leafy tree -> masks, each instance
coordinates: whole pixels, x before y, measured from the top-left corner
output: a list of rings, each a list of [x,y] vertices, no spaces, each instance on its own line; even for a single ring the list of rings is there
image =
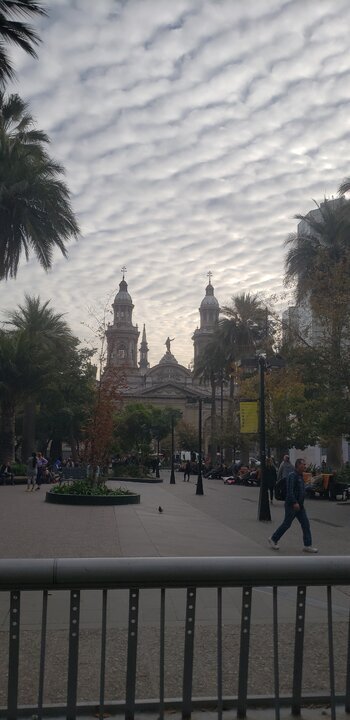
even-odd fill
[[[311,396],[309,389],[303,380],[301,368],[288,366],[284,368],[268,370],[265,375],[265,413],[267,445],[277,451],[277,456],[280,460],[286,450],[292,447],[303,449],[308,445],[314,444],[318,439],[318,404]],[[256,373],[243,381],[241,387],[242,393],[253,399],[259,399],[259,381],[258,374]]]
[[[25,359],[23,356],[23,343],[20,342],[20,338],[16,334],[0,330],[0,406],[1,410],[0,419],[0,462],[2,463],[8,460],[14,461],[15,457],[15,417],[16,405],[21,397],[22,385],[21,368]]]
[[[76,347],[78,341],[72,334],[62,314],[54,312],[50,306],[50,300],[42,303],[39,297],[31,297],[25,294],[25,301],[23,305],[19,305],[17,310],[9,313],[7,325],[20,336],[22,343],[26,348],[26,361],[29,366],[24,394],[24,414],[23,425],[22,458],[26,459],[35,445],[36,436],[35,427],[37,405],[46,390],[62,370],[62,364],[72,349]]]
[[[152,428],[153,418],[152,407],[139,403],[131,403],[126,405],[116,417],[115,422],[115,437],[118,445],[123,453],[128,454],[135,454],[143,458],[148,454],[152,437]]]
[[[111,368],[108,372],[104,373],[97,386],[93,405],[85,426],[84,454],[85,458],[91,469],[90,478],[93,484],[97,482],[97,467],[104,468],[108,463],[110,454],[113,448],[115,424],[114,414],[116,409],[119,409],[121,402],[121,392],[125,385],[125,379],[123,371],[118,368]],[[102,475],[99,475],[98,482],[102,482]]]
[[[350,390],[348,366],[348,350],[350,339],[350,228],[349,203],[343,199],[323,201],[317,208],[317,212],[296,216],[302,223],[297,232],[290,235],[286,242],[289,248],[286,258],[286,283],[295,282],[297,303],[308,303],[317,322],[317,337],[313,339],[313,346],[319,360],[319,370],[324,377],[323,400],[328,416],[328,430],[324,425],[325,437],[327,437],[329,462],[336,468],[341,464],[341,436],[344,431],[344,426],[338,410],[344,403],[344,399]]]
[[[51,159],[44,147],[50,141],[43,131],[33,129],[34,120],[28,112],[28,108],[18,95],[11,95],[7,98],[0,92],[0,279],[16,277],[21,254],[28,260],[30,251],[34,252],[41,266],[46,270],[51,268],[54,248],[59,248],[64,256],[67,256],[66,243],[71,237],[78,237],[79,229],[70,204],[68,187],[60,178],[64,173],[63,167]]]
[[[52,460],[62,456],[62,441],[70,443],[72,460],[77,461],[79,457],[79,443],[83,438],[83,430],[91,414],[96,394],[96,367],[90,363],[94,350],[73,348],[63,355],[59,373],[54,374],[53,380],[46,388],[45,392],[40,395],[40,403],[37,416],[37,438],[40,449],[47,455],[47,448],[50,442],[50,456]]]
[[[179,449],[191,451],[198,452],[199,445],[198,440],[198,431],[192,424],[188,423],[181,419],[178,423],[176,427],[177,444]]]
[[[27,53],[35,58],[37,57],[35,48],[40,42],[38,35],[30,25],[19,20],[14,20],[15,17],[21,17],[42,16],[47,14],[41,4],[32,0],[1,0],[0,5],[0,84],[4,84],[5,80],[13,79],[14,75],[14,71],[4,43],[11,43],[20,47]]]

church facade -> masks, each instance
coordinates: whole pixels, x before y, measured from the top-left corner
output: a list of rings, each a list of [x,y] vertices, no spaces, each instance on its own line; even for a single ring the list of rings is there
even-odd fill
[[[148,347],[145,324],[142,332],[141,341],[138,348],[140,333],[137,325],[133,324],[133,311],[134,307],[123,272],[123,276],[113,303],[113,323],[109,324],[106,332],[107,348],[106,372],[110,368],[121,368],[125,374],[127,387],[123,391],[123,401],[147,403],[160,407],[171,407],[181,410],[184,421],[198,428],[198,398],[210,398],[210,387],[201,384],[194,376],[192,371],[179,363],[171,351],[171,337],[165,341],[166,351],[157,364],[151,368],[148,359]],[[220,309],[211,280],[211,273],[209,273],[209,282],[199,308],[200,324],[195,330],[192,337],[194,348],[194,365],[213,334],[218,322]],[[204,450],[207,451],[210,432],[210,405],[202,403]]]

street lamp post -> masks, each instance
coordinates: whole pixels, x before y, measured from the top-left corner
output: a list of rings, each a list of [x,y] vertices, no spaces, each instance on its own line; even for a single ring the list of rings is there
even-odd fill
[[[202,468],[202,398],[198,399],[199,406],[198,423],[199,421],[198,434],[198,476],[196,488],[196,495],[203,495],[204,493],[203,489]]]
[[[255,369],[258,365],[259,375],[259,435],[261,471],[260,489],[258,507],[258,521],[271,521],[270,507],[266,473],[266,439],[265,406],[265,372],[267,368],[275,368],[279,369],[285,367],[285,360],[278,355],[275,355],[267,360],[263,354],[256,358],[247,358],[242,361],[243,366]]]
[[[171,467],[170,480],[170,484],[175,484],[174,460],[174,417],[172,413],[171,415]]]
[[[156,472],[155,474],[156,478],[160,478],[159,465],[159,448],[160,442],[158,437],[157,440],[157,459],[156,468]]]
[[[266,473],[266,439],[265,416],[265,380],[266,360],[264,356],[260,355],[258,359],[259,373],[259,427],[260,449],[260,466],[261,472],[260,487],[258,507],[258,521],[271,521],[270,505],[269,500]]]

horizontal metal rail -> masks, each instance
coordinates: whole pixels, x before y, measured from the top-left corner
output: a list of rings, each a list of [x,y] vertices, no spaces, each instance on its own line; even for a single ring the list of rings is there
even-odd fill
[[[350,585],[350,557],[330,556],[326,557],[272,557],[228,557],[106,558],[34,559],[0,559],[0,590],[72,589],[129,588],[156,588],[219,587],[299,586]]]
[[[280,719],[280,707],[288,703],[294,715],[299,716],[306,697],[303,691],[304,639],[309,586],[324,587],[326,595],[325,625],[328,641],[325,659],[328,665],[329,691],[317,693],[317,698],[330,704],[332,720],[336,719],[337,703],[342,702],[348,713],[350,706],[350,682],[348,676],[350,665],[350,616],[344,620],[344,637],[348,638],[346,656],[340,675],[345,678],[345,686],[336,695],[332,587],[350,586],[350,557],[271,557],[103,558],[59,559],[28,559],[0,560],[0,592],[9,594],[8,671],[7,707],[0,710],[0,714],[10,720],[35,714],[40,719],[48,713],[55,714],[55,708],[45,705],[45,666],[48,620],[49,591],[70,591],[69,616],[67,626],[68,647],[67,668],[67,701],[63,711],[69,720],[73,720],[89,706],[79,701],[81,609],[83,592],[98,589],[102,594],[101,641],[99,675],[99,694],[96,698],[97,716],[102,719],[106,711],[123,710],[126,720],[134,720],[136,710],[144,710],[153,703],[162,720],[165,707],[180,707],[184,720],[190,719],[192,710],[198,705],[216,707],[219,720],[227,707],[235,707],[238,718],[245,718],[249,706],[254,700],[249,695],[251,667],[254,594],[258,588],[271,587],[272,601],[270,625],[265,631],[271,633],[273,650],[271,671],[273,680],[273,694],[254,699],[260,707],[273,706],[276,720]],[[206,588],[215,588],[217,592],[217,618],[212,624],[216,631],[216,695],[212,699],[193,697],[196,637],[200,604],[198,596]],[[42,612],[37,705],[25,708],[19,706],[22,617],[26,600],[23,591],[42,591]],[[108,606],[109,590],[129,591],[127,630],[127,652],[125,662],[125,700],[106,699],[106,648],[108,644]],[[159,590],[159,668],[154,668],[159,678],[159,699],[146,701],[137,698],[137,678],[141,637],[142,613],[139,606],[143,590]],[[166,699],[164,695],[164,669],[167,652],[167,590],[183,589],[183,605],[180,612],[183,616],[183,665],[177,671],[182,682],[182,698]],[[278,591],[282,586],[295,588],[294,651],[290,666],[291,696],[280,695],[279,604]],[[241,589],[241,606],[240,629],[236,629],[239,646],[231,660],[237,671],[237,697],[223,694],[224,660],[224,641],[226,629],[223,617],[223,598],[232,588]],[[344,612],[348,612],[348,592],[344,591]],[[61,705],[56,707],[56,713],[63,713]],[[316,702],[314,693],[310,702]]]

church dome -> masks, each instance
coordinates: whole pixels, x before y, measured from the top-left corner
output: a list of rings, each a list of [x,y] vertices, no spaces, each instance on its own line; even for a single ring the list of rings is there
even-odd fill
[[[123,278],[119,285],[119,291],[116,295],[115,298],[114,303],[119,303],[128,304],[132,305],[132,300],[130,295],[127,290],[127,284],[124,278]]]
[[[206,288],[206,294],[201,303],[200,308],[201,309],[208,307],[215,308],[219,308],[219,304],[218,301],[214,295],[214,289],[210,282]]]

